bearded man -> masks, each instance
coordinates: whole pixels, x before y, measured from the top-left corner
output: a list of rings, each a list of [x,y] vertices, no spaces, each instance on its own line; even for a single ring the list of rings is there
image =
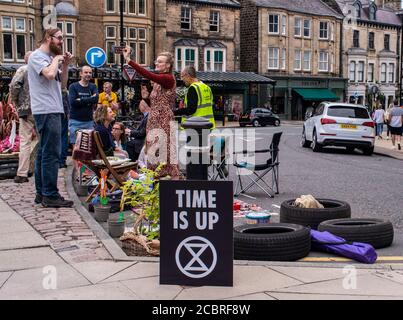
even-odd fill
[[[66,200],[59,194],[57,184],[58,178],[59,162],[61,154],[61,137],[62,119],[64,115],[61,87],[66,87],[68,79],[68,66],[72,58],[71,52],[62,53],[63,35],[60,29],[46,29],[40,42],[40,47],[31,54],[28,64],[28,78],[30,89],[31,108],[39,138],[39,146],[35,166],[35,182],[36,192],[35,203],[40,203],[45,207],[71,207],[74,202]]]

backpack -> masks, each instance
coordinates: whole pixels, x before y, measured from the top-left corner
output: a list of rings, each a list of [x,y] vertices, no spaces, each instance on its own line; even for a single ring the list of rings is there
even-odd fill
[[[82,161],[95,160],[97,155],[97,150],[95,141],[94,136],[94,130],[93,129],[89,130],[77,130],[77,136],[76,141],[73,149],[72,158],[75,160]]]

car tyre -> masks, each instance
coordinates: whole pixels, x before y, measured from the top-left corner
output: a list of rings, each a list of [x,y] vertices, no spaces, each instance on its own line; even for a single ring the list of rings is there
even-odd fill
[[[280,120],[276,119],[274,122],[274,126],[277,126],[275,127],[280,126]]]
[[[363,149],[363,154],[369,156],[371,156],[372,155],[374,151],[374,147],[371,147]]]
[[[322,151],[322,147],[317,141],[317,135],[315,130],[313,133],[313,140],[311,145],[313,152],[318,152]]]
[[[309,254],[311,246],[310,233],[310,229],[299,225],[278,223],[269,223],[271,224],[244,225],[238,226],[234,228],[234,258],[238,260],[251,260],[274,261],[293,261],[301,259],[305,257]]]
[[[253,122],[252,123],[254,127],[258,127],[259,125],[259,121],[257,120],[253,120]]]
[[[327,231],[348,241],[354,242],[369,243],[376,249],[390,246],[393,242],[394,234],[393,226],[391,222],[386,220],[366,218],[356,218],[354,219],[335,219],[322,222],[318,227],[318,231]]]
[[[303,128],[303,130],[301,138],[301,146],[304,148],[309,148],[311,144],[311,142],[306,139],[305,128]]]

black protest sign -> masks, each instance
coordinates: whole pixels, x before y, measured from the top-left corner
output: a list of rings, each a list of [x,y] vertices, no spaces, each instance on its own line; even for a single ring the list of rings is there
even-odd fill
[[[233,186],[231,181],[160,181],[160,239],[161,243],[160,258],[160,284],[168,284],[202,286],[206,285],[217,286],[233,286]]]

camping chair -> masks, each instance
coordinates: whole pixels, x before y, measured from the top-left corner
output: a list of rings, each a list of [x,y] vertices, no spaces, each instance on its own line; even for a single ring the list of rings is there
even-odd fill
[[[245,194],[251,187],[255,185],[257,186],[270,197],[273,198],[274,194],[279,194],[279,147],[278,149],[282,132],[273,133],[273,137],[269,149],[259,150],[254,151],[251,153],[266,153],[270,156],[264,164],[258,164],[243,162],[235,162],[236,171],[238,178],[234,196],[238,196],[241,194],[249,196]],[[241,173],[246,171],[250,173],[246,176],[252,181],[245,187],[243,187],[241,176]],[[272,173],[271,185],[270,187],[263,178],[270,172]],[[247,151],[242,151],[237,153],[249,154]],[[240,190],[238,191],[239,186]]]
[[[115,191],[123,185],[126,177],[130,170],[137,168],[137,162],[126,162],[122,164],[118,165],[111,165],[107,158],[103,149],[102,141],[98,132],[94,130],[92,134],[96,149],[96,153],[103,162],[102,164],[92,162],[96,159],[90,160],[85,160],[81,159],[73,158],[80,161],[96,174],[99,180],[101,177],[101,171],[106,169],[107,184],[110,188],[111,193]],[[91,193],[86,200],[86,202],[90,202],[92,198],[96,195],[99,190],[99,184]]]
[[[229,176],[229,167],[227,163],[228,153],[228,142],[227,136],[223,135],[212,135],[210,136],[212,143],[210,153],[210,164],[208,175],[209,180],[214,181],[221,179],[227,180]]]

